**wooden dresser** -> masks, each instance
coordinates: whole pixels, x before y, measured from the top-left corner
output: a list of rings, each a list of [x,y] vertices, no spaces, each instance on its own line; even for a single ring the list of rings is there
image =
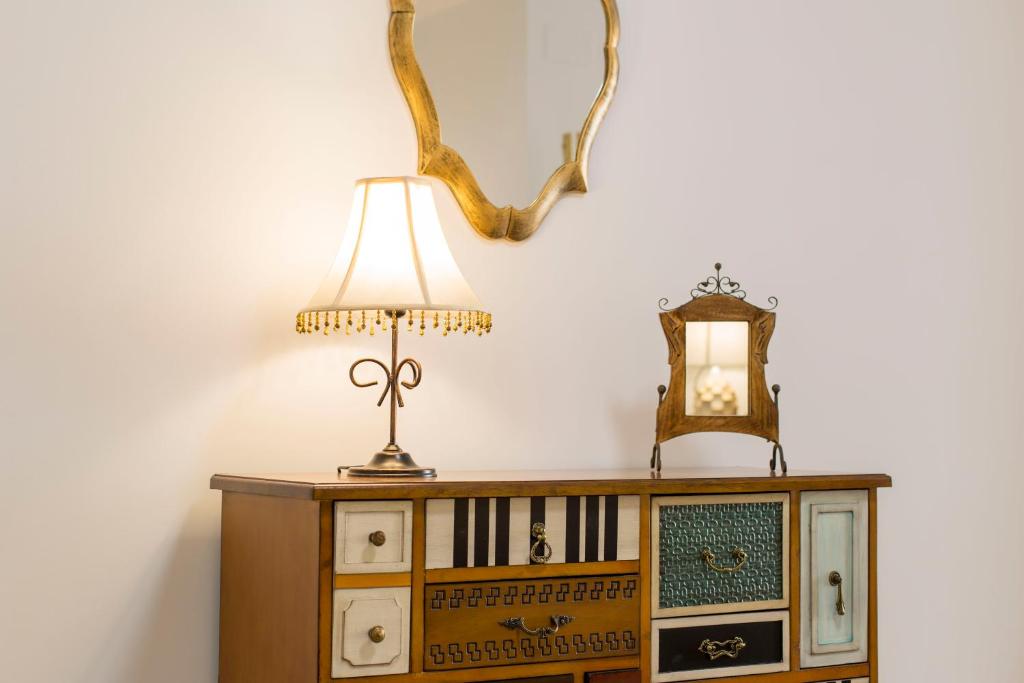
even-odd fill
[[[646,470],[486,472],[444,472],[435,480],[350,479],[343,475],[215,475],[210,486],[223,491],[220,650],[220,683],[327,683],[333,679],[395,683],[419,682],[644,683],[703,680],[761,683],[877,682],[876,489],[892,485],[889,476],[793,472],[781,477],[750,469],[691,469],[651,473]]]

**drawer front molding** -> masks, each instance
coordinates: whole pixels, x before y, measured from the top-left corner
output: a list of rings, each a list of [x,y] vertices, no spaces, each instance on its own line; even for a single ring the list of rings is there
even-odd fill
[[[387,588],[383,589],[343,589],[335,591],[332,648],[332,678],[346,678],[405,673],[409,671],[410,588]]]
[[[786,608],[789,604],[789,494],[768,494],[658,497],[652,500],[652,614],[656,617],[684,616]]]
[[[716,615],[663,619],[654,621],[652,629],[652,683],[661,683],[789,671],[789,613],[784,611],[744,614]]]
[[[640,577],[636,575],[612,575],[599,577],[556,578],[547,580],[515,581],[430,585],[425,590],[425,627],[424,668],[429,671],[635,655],[639,653],[640,631],[639,613],[640,597]]]
[[[867,661],[868,585],[868,512],[867,491],[811,491],[801,495],[801,571],[804,578],[801,585],[801,641],[801,666],[806,668],[854,663]]]
[[[345,501],[335,503],[335,573],[340,574],[390,573],[412,571],[412,525],[413,521],[412,502],[404,500],[389,501]]]
[[[427,522],[427,546],[426,569],[434,569],[633,560],[639,559],[639,496],[592,496],[429,499],[426,504]],[[544,536],[543,544],[539,545],[535,527],[543,524]]]

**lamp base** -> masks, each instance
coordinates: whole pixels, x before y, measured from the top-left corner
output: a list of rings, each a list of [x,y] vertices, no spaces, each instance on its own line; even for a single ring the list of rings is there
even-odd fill
[[[348,476],[377,477],[416,477],[425,478],[436,477],[436,470],[432,468],[419,466],[413,459],[410,454],[394,444],[390,444],[381,451],[377,452],[367,464],[346,469]],[[339,473],[346,468],[339,468]]]

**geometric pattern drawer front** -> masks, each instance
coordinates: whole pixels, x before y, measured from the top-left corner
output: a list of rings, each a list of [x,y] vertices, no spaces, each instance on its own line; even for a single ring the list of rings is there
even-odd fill
[[[801,665],[805,668],[863,662],[867,660],[868,584],[868,511],[867,492],[862,490],[804,492],[801,496],[801,592],[802,630]]]
[[[652,680],[656,682],[684,681],[789,671],[789,613],[785,611],[744,614],[713,615],[655,620],[652,624]]]
[[[788,606],[789,510],[789,494],[758,494],[752,495],[658,497],[653,502],[652,549],[655,589],[651,600],[655,617],[676,616],[783,608]]]
[[[429,671],[635,655],[639,653],[639,576],[634,574],[511,581],[427,585],[425,592],[424,668]]]
[[[586,496],[429,499],[426,504],[427,569],[525,565],[531,564],[530,551],[535,539],[532,533],[534,524],[544,523],[550,555],[547,564],[639,559],[639,495]]]

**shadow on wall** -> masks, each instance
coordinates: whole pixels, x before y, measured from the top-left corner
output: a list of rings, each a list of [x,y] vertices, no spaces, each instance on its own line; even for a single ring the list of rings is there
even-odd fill
[[[129,610],[143,612],[135,619],[124,619],[118,628],[135,628],[133,647],[126,653],[123,669],[113,680],[128,682],[165,683],[181,683],[182,658],[209,664],[208,674],[200,680],[216,682],[218,674],[219,591],[219,562],[220,540],[219,526],[216,522],[219,498],[203,491],[203,502],[194,503],[176,538],[168,541],[168,553],[157,557],[151,570],[152,579],[143,590],[128,598]],[[101,680],[103,671],[109,671],[109,662],[104,662],[105,651],[97,652],[85,680]],[[124,640],[124,634],[110,634],[107,641]]]
[[[746,435],[729,433],[697,433],[674,438],[662,444],[663,468],[668,469],[702,467],[726,467],[763,468],[768,473],[772,450],[772,445],[762,439]],[[640,400],[612,402],[609,417],[617,443],[614,452],[619,461],[608,465],[633,469],[648,468],[655,437],[656,416],[658,396],[652,388],[648,401]],[[805,460],[803,466],[813,468],[813,464]]]

